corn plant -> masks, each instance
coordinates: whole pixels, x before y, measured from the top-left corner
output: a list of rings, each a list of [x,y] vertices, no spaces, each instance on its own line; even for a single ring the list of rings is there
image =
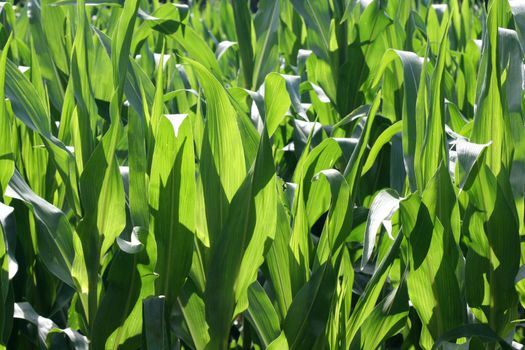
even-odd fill
[[[184,349],[207,350],[240,349],[522,349],[525,338],[525,139],[525,2],[521,0],[445,0],[197,0],[160,2],[156,0],[32,0],[0,2],[0,349]]]

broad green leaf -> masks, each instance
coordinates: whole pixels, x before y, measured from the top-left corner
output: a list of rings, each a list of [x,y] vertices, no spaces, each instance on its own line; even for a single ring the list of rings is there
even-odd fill
[[[445,130],[444,101],[442,87],[446,56],[449,44],[447,35],[450,18],[446,19],[446,28],[440,42],[436,66],[431,78],[430,91],[432,91],[426,125],[423,144],[421,148],[420,162],[416,163],[416,176],[420,176],[420,182],[417,188],[424,189],[437,170],[441,162],[445,162],[448,157],[445,141]]]
[[[254,67],[253,68],[254,56],[252,37],[253,30],[252,29],[253,23],[248,6],[248,1],[240,1],[232,1],[232,7],[234,12],[235,28],[238,43],[239,47],[240,63],[246,88],[251,88],[253,84],[252,83]]]
[[[291,234],[289,218],[282,203],[279,202],[277,206],[277,217],[275,238],[265,257],[265,262],[268,268],[271,281],[275,293],[275,297],[278,308],[280,319],[284,319],[292,302],[293,297],[292,284],[292,279],[291,275],[298,272],[295,271],[295,266],[292,262],[293,257],[289,248],[289,241]]]
[[[148,187],[147,168],[146,137],[146,118],[142,118],[138,113],[130,110],[128,115],[129,119],[127,134],[128,138],[129,186],[128,200],[131,219],[133,226],[142,227],[149,230],[149,218]]]
[[[93,6],[96,5],[102,5],[113,6],[122,5],[124,2],[124,0],[89,0],[84,2],[86,6],[87,5]],[[51,2],[51,6],[59,6],[76,5],[80,2],[76,0],[52,0]]]
[[[525,51],[525,4],[518,0],[509,0],[509,5],[513,15],[518,35],[520,40],[522,51]]]
[[[487,151],[486,158],[492,172],[497,176],[502,165],[508,166],[510,160],[509,157],[510,146],[509,142],[510,134],[505,132],[506,128],[505,116],[508,110],[504,99],[497,53],[498,43],[498,22],[500,14],[500,6],[492,1],[483,35],[483,48],[478,75],[480,78],[477,84],[477,90],[476,101],[477,107],[474,118],[474,123],[471,135],[471,142],[480,144],[492,142],[492,146]]]
[[[138,27],[133,36],[131,47],[131,53],[137,53],[148,37],[157,31],[163,34],[172,35],[179,31],[185,31],[192,28],[186,26],[188,15],[188,6],[184,4],[177,4],[170,3],[160,6],[156,6],[155,10],[150,14],[147,13],[139,8],[136,15],[145,21]]]
[[[331,262],[328,262],[318,268],[313,274],[308,282],[297,294],[290,308],[283,325],[284,332],[290,349],[297,349],[312,348],[318,337],[322,336],[329,316],[329,305],[334,295],[335,280],[337,275]]]
[[[157,282],[157,294],[166,296],[166,305],[168,312],[176,301],[179,292],[189,272],[191,265],[194,241],[195,221],[195,160],[193,146],[192,126],[187,115],[165,115],[160,121],[154,152],[149,185],[149,198],[151,213],[151,228],[154,233],[157,244],[157,262],[156,271],[159,275]]]
[[[188,279],[181,292],[178,302],[181,312],[196,349],[201,350],[205,349],[210,340],[209,329],[205,317],[205,305],[203,300],[200,296],[192,280]]]
[[[13,121],[8,112],[5,99],[5,84],[6,74],[5,69],[7,61],[7,56],[12,39],[11,35],[2,51],[0,58],[0,134],[4,135],[0,140],[0,186],[1,196],[3,196],[9,181],[15,169],[13,146],[11,139],[8,135],[11,135]]]
[[[124,88],[124,92],[127,99],[132,108],[141,116],[147,119],[145,112],[146,108],[149,108],[153,103],[155,92],[155,87],[148,76],[134,60],[129,59],[129,65],[127,72],[126,83]],[[108,58],[112,56],[112,39],[98,29],[94,28],[95,33],[105,50]]]
[[[286,89],[286,81],[281,75],[274,73],[269,73],[265,79],[265,93],[264,97],[265,107],[265,117],[268,133],[271,137],[273,135],[283,120],[291,105],[291,100]]]
[[[16,170],[10,181],[9,186],[8,196],[17,198],[23,201],[31,208],[38,223],[38,241],[40,257],[48,270],[64,282],[73,287],[75,286],[71,274],[75,253],[73,245],[73,230],[68,221],[66,216],[62,211],[38,196],[31,189]]]
[[[202,152],[200,162],[200,173],[203,185],[208,230],[211,244],[218,240],[223,226],[228,216],[231,201],[244,179],[246,174],[245,168],[244,151],[242,146],[240,132],[237,122],[237,114],[229,99],[227,92],[217,79],[202,65],[194,61],[187,60],[188,64],[197,72],[207,101],[206,120]]]
[[[348,210],[348,199],[350,196],[350,189],[345,179],[340,172],[334,169],[331,169],[322,171],[314,177],[314,182],[323,179],[328,182],[330,189],[331,203],[318,246],[316,263],[319,266],[323,264],[332,256],[337,256],[337,253],[345,240],[345,236],[350,229],[350,218],[347,214]]]
[[[120,104],[124,89],[126,78],[130,51],[133,32],[140,1],[136,0],[132,0],[124,2],[123,10],[116,29],[113,34],[111,42],[111,54],[113,70],[113,78],[116,90],[116,103]]]
[[[346,334],[346,339],[348,344],[351,344],[365,321],[373,311],[391,267],[394,260],[399,255],[399,249],[403,240],[404,236],[402,232],[399,232],[389,248],[388,251],[378,264],[371,278],[367,284],[365,289],[359,298],[357,303],[347,321]],[[412,202],[415,200],[407,199]]]
[[[56,108],[60,108],[64,97],[64,91],[60,77],[60,71],[66,72],[69,70],[67,56],[65,50],[66,45],[63,38],[65,36],[64,29],[64,16],[61,9],[49,7],[49,1],[42,0],[39,5],[32,8],[30,21],[32,58],[36,59],[40,73],[45,80],[46,88],[46,94],[49,93],[49,98],[52,105]],[[34,68],[37,67],[34,63],[30,65]],[[19,46],[15,43],[14,50]]]
[[[18,270],[18,266],[13,254],[14,252],[13,239],[15,234],[13,224],[13,208],[0,203],[0,283],[0,344],[7,344],[8,339],[5,335],[10,333],[12,325],[12,317],[13,307],[12,292],[10,299],[9,294],[11,286],[10,281],[14,276]]]
[[[267,74],[277,69],[279,63],[277,39],[277,34],[279,23],[280,0],[261,0],[258,5],[258,10],[254,19],[254,24],[257,40],[254,49],[254,53],[252,87],[255,90],[263,83]]]
[[[164,296],[153,296],[143,300],[143,333],[146,339],[146,349],[151,350],[155,349],[162,350],[168,349],[168,343],[166,331],[167,329],[165,323],[165,300]]]
[[[91,65],[88,59],[93,49],[93,45],[89,26],[86,17],[84,1],[77,1],[77,19],[76,17],[77,28],[71,60],[71,76],[76,104],[75,123],[74,121],[75,130],[72,131],[72,136],[75,143],[75,154],[79,171],[81,174],[95,147],[95,132],[97,116],[97,108],[94,97],[90,77]]]
[[[143,243],[144,249],[136,254],[129,254],[121,250],[116,252],[111,266],[108,273],[107,287],[101,300],[100,306],[93,322],[92,331],[92,342],[94,347],[108,349],[134,349],[141,345],[143,310],[141,300],[154,294],[154,282],[156,277],[154,271],[157,253],[156,243],[151,232],[142,231],[139,240]]]
[[[5,68],[5,96],[10,100],[12,109],[16,117],[30,129],[34,131],[40,135],[45,146],[63,181],[66,185],[69,204],[74,209],[76,214],[80,215],[80,203],[74,157],[61,141],[54,136],[51,131],[50,118],[35,89],[23,74],[18,70],[17,66],[8,59]]]
[[[390,142],[393,137],[397,134],[402,131],[403,123],[400,121],[393,124],[382,132],[380,136],[376,139],[368,155],[366,162],[363,166],[362,174],[366,174],[372,167],[379,154],[379,153],[384,145]]]
[[[185,24],[185,20],[188,15],[188,6],[184,4],[176,4],[170,3],[161,6],[156,9],[152,15],[144,14],[139,8],[138,15],[150,26],[155,30],[165,34],[174,34],[179,28]]]
[[[348,249],[343,248],[341,261],[337,278],[337,282],[335,290],[336,294],[332,301],[330,315],[326,329],[328,343],[331,348],[336,348],[338,347],[347,348],[348,346],[346,330],[347,326],[347,315],[349,315],[352,307],[352,291],[355,279],[355,275]]]
[[[486,163],[481,167],[469,191],[469,201],[472,206],[463,219],[464,229],[468,230],[466,243],[469,248],[466,255],[465,277],[466,295],[468,303],[477,319],[483,323],[487,323],[490,328],[502,337],[507,335],[513,327],[510,322],[516,315],[517,296],[513,280],[519,269],[520,251],[517,215],[507,173],[504,167],[500,168],[500,175],[495,176]]]
[[[100,242],[100,248],[92,247],[100,251],[100,259],[104,255],[124,228],[126,223],[125,208],[125,196],[122,178],[119,169],[115,153],[121,127],[119,122],[115,121],[97,146],[85,167],[80,179],[81,197],[85,214],[83,220],[87,230],[82,233],[89,236],[80,236],[84,240],[94,239]],[[98,233],[98,237],[94,236]]]
[[[330,51],[330,15],[328,2],[309,0],[290,0],[296,10],[303,18],[308,29],[308,41],[309,45],[318,57],[322,59],[328,60]]]
[[[270,300],[262,286],[257,282],[253,283],[248,290],[249,306],[246,315],[249,321],[256,331],[264,346],[267,346],[280,336],[280,324],[278,316]]]
[[[284,332],[281,332],[280,336],[271,343],[267,348],[269,350],[288,350],[289,348],[288,344],[287,339]]]
[[[478,174],[479,169],[482,165],[483,157],[486,151],[492,144],[476,144],[460,139],[456,144],[458,177],[459,177],[458,181],[460,189],[468,189],[472,182]]]
[[[8,275],[8,279],[11,280],[16,274],[18,270],[18,263],[15,256],[16,240],[16,225],[14,212],[14,208],[10,206],[0,203],[0,225],[3,232],[3,236],[5,247],[6,261],[5,261],[7,269]],[[2,286],[1,290],[3,294],[7,293],[7,284]]]
[[[399,332],[406,324],[408,312],[408,297],[405,280],[401,285],[396,288],[379,303],[374,309],[370,315],[365,321],[357,336],[354,339],[350,349],[374,349],[380,346],[386,339]]]
[[[184,49],[188,53],[188,57],[195,62],[201,65],[206,69],[208,74],[212,74],[217,80],[222,81],[222,74],[217,60],[213,52],[201,36],[192,28],[188,26],[185,28],[184,33],[180,31],[174,34],[174,37],[177,41]],[[195,63],[191,63],[199,76],[201,75],[201,68],[195,68]],[[204,86],[205,94],[207,89]],[[205,80],[202,77],[201,80]]]
[[[343,174],[351,190],[351,200],[353,201],[356,195],[355,190],[358,185],[364,162],[364,156],[370,137],[380,102],[381,95],[379,93],[374,100],[373,104],[366,114],[366,121],[364,129],[345,169]]]
[[[114,99],[110,106],[113,121],[108,131],[102,138],[85,167],[80,179],[81,198],[84,211],[84,215],[77,228],[82,244],[86,260],[87,272],[89,276],[89,319],[94,319],[98,303],[97,290],[99,266],[105,255],[126,226],[125,195],[123,181],[115,154],[121,131],[121,125],[117,118],[118,112],[118,105]]]
[[[277,216],[277,192],[273,159],[268,137],[264,129],[256,159],[245,180],[233,198],[231,206],[238,211],[230,210],[221,233],[221,239],[217,241],[211,241],[210,255],[207,276],[205,296],[206,306],[206,317],[210,328],[211,348],[226,346],[229,335],[230,324],[235,314],[245,310],[248,306],[247,292],[250,285],[256,280],[258,267],[262,264],[263,260],[265,247],[273,238],[275,234],[272,228],[276,226]]]
[[[409,297],[424,325],[421,341],[422,346],[428,347],[445,332],[464,323],[466,319],[466,308],[460,292],[460,288],[456,273],[459,257],[459,248],[453,231],[455,226],[453,213],[456,202],[455,195],[446,166],[441,165],[422,194],[422,198],[418,210],[400,201],[401,221],[404,228],[404,234],[408,237],[410,251],[409,255],[410,269],[407,281]]]
[[[294,175],[294,181],[299,182],[299,188],[297,192],[292,211],[293,219],[292,234],[289,241],[290,248],[293,255],[292,268],[291,273],[293,294],[295,295],[298,291],[306,282],[309,278],[310,256],[309,247],[311,238],[310,231],[312,224],[329,208],[330,202],[330,197],[327,184],[323,182],[313,182],[311,181],[316,174],[323,170],[331,168],[341,155],[341,150],[336,142],[332,139],[326,139],[310,152],[305,152],[297,165]]]

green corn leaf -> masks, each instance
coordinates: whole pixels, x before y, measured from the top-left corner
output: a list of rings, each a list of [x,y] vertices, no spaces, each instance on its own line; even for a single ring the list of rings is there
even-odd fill
[[[402,284],[396,288],[384,299],[376,306],[370,315],[365,321],[357,336],[354,339],[350,349],[376,349],[384,340],[401,331],[406,323],[408,314],[408,295],[405,281],[402,281]]]
[[[195,221],[195,167],[192,129],[190,118],[185,115],[164,115],[160,121],[152,164],[149,186],[149,199],[151,211],[151,227],[158,245],[157,252],[157,264],[156,271],[159,275],[157,282],[157,292],[166,297],[166,305],[168,313],[175,301],[189,271],[191,266],[194,241]]]
[[[252,21],[247,1],[232,1],[232,7],[234,12],[235,28],[239,50],[242,70],[246,88],[251,88],[254,68],[253,61],[254,63],[254,53],[252,39],[252,29],[253,21]]]
[[[207,344],[210,342],[209,328],[206,322],[205,307],[204,301],[199,294],[195,285],[192,280],[188,279],[180,294],[178,301],[179,306],[186,325],[190,334],[196,350],[200,350],[205,349]]]
[[[277,217],[277,195],[272,153],[266,131],[263,131],[257,157],[253,166],[245,180],[233,198],[231,206],[240,211],[230,211],[221,233],[221,240],[216,242],[211,241],[210,262],[208,267],[205,296],[207,320],[210,328],[211,347],[224,347],[228,338],[230,323],[234,315],[246,309],[248,305],[247,294],[249,286],[256,280],[258,266],[262,265],[265,247],[273,238],[275,234],[272,230],[276,223]]]
[[[18,70],[17,66],[8,59],[6,65],[1,69],[5,69],[5,96],[10,100],[12,109],[16,117],[30,129],[38,133],[42,138],[44,144],[48,150],[51,158],[67,187],[67,194],[69,203],[74,209],[76,214],[80,214],[80,203],[74,157],[60,140],[55,137],[51,132],[50,119],[35,89],[23,74]]]
[[[347,317],[350,313],[352,300],[352,289],[355,279],[355,275],[350,258],[349,250],[343,248],[341,264],[339,265],[338,280],[336,287],[336,296],[332,302],[332,307],[326,330],[328,341],[330,347],[342,347],[347,348],[346,330],[347,326]]]
[[[278,308],[280,319],[284,319],[292,302],[293,297],[292,282],[292,274],[295,270],[291,269],[295,266],[291,262],[293,258],[289,249],[289,241],[291,234],[289,219],[284,207],[280,201],[277,206],[277,217],[275,237],[273,242],[265,257],[265,262],[268,268],[270,277],[275,293],[275,297]]]
[[[142,117],[146,118],[145,112],[146,108],[149,108],[153,103],[155,92],[155,88],[148,76],[135,61],[130,59],[129,62],[131,68],[127,71],[126,83],[124,88],[124,92],[127,99],[132,108]],[[112,53],[111,38],[99,30],[94,28],[95,33],[104,48],[107,55],[111,57]]]
[[[403,120],[403,149],[405,165],[406,166],[411,190],[416,190],[416,182],[414,170],[414,162],[416,146],[416,102],[418,94],[422,68],[422,63],[421,58],[411,52],[392,50],[388,50],[385,54],[376,74],[373,85],[376,85],[386,69],[394,61],[400,61],[402,66],[402,74],[397,74],[398,80],[402,79],[404,88],[402,116]]]
[[[338,252],[344,242],[346,233],[350,228],[350,216],[346,215],[348,211],[348,199],[350,196],[349,187],[345,179],[339,171],[332,169],[322,171],[314,177],[314,182],[323,179],[329,183],[331,199],[330,207],[317,249],[316,264],[321,265],[325,263],[331,256],[338,256]]]
[[[372,313],[388,275],[388,271],[391,269],[393,261],[399,253],[399,249],[403,240],[404,235],[400,231],[390,246],[387,253],[378,264],[370,280],[367,284],[356,305],[349,316],[347,321],[346,334],[346,340],[347,344],[351,344],[368,316]],[[414,200],[409,198],[406,201],[414,202]]]
[[[85,5],[89,5],[91,6],[98,5],[102,5],[113,6],[122,5],[124,2],[124,0],[90,0],[88,1],[84,1]],[[51,6],[55,7],[57,6],[78,5],[79,1],[75,0],[60,0],[56,1],[56,0],[51,2]]]
[[[180,31],[174,34],[174,37],[187,53],[189,58],[197,62],[207,69],[214,77],[222,82],[223,76],[217,60],[213,52],[201,36],[191,27],[186,27],[183,33]],[[200,69],[193,68],[199,72]]]
[[[454,235],[454,217],[455,195],[448,172],[442,164],[423,192],[419,210],[400,202],[401,216],[405,234],[408,238],[410,249],[410,271],[407,279],[409,296],[419,316],[424,321],[424,327],[420,342],[426,347],[447,331],[464,323],[466,318],[464,301],[461,296],[459,284],[455,272],[458,264],[459,254],[457,239]]]
[[[104,255],[114,242],[117,236],[121,233],[125,226],[125,196],[123,182],[115,155],[118,140],[121,132],[119,122],[116,121],[98,144],[86,166],[80,178],[81,196],[85,214],[83,222],[86,227],[83,238],[87,240],[94,239],[100,242],[100,256]],[[93,235],[98,232],[98,237]],[[95,251],[99,249],[94,246]]]
[[[35,49],[31,56],[38,59],[38,65],[41,71],[42,76],[46,79],[46,85],[50,100],[53,106],[58,109],[62,104],[64,96],[64,91],[60,77],[60,71],[68,71],[67,53],[65,51],[66,46],[62,37],[64,36],[64,22],[65,18],[61,9],[48,6],[48,1],[43,0],[41,6],[35,6],[32,8],[30,24],[32,43]],[[31,67],[36,67],[33,63]]]
[[[143,300],[143,332],[145,333],[146,343],[146,349],[150,350],[155,349],[163,350],[168,349],[168,341],[166,331],[167,329],[165,325],[165,300],[164,296],[157,297],[153,296]]]
[[[303,18],[306,23],[308,29],[308,39],[309,45],[318,57],[325,60],[329,60],[330,44],[330,19],[329,4],[325,2],[320,2],[312,0],[307,0],[303,1],[297,0],[290,0],[296,10]]]
[[[143,309],[140,301],[154,294],[154,283],[156,278],[154,271],[157,253],[156,243],[151,232],[143,231],[138,238],[144,246],[143,250],[135,254],[129,254],[121,250],[116,253],[108,273],[107,288],[101,300],[99,309],[94,319],[92,332],[93,347],[109,349],[134,349],[141,344]]]
[[[5,98],[5,80],[6,78],[5,69],[7,61],[7,56],[12,39],[11,35],[2,51],[0,58],[0,118],[0,133],[5,136],[0,139],[0,190],[2,195],[3,195],[7,187],[9,181],[15,169],[14,158],[14,154],[12,146],[11,137],[7,136],[11,134],[13,120],[12,121],[7,109]]]
[[[131,110],[129,112],[128,136],[129,185],[129,192],[128,199],[131,219],[133,226],[149,229],[148,185],[147,170],[146,135],[146,118],[143,118],[137,113]]]
[[[330,202],[329,191],[326,191],[328,185],[323,182],[316,182],[312,183],[312,178],[318,173],[323,170],[331,168],[341,155],[341,150],[337,144],[333,139],[326,139],[309,153],[304,153],[297,166],[294,175],[294,180],[300,183],[292,210],[293,218],[294,219],[292,233],[289,242],[294,261],[292,262],[292,289],[294,295],[305,284],[309,277],[310,255],[309,249],[310,241],[310,229],[314,222],[328,209]],[[311,209],[309,214],[308,209]],[[309,202],[306,201],[311,198]]]
[[[469,191],[469,197],[472,207],[464,219],[463,226],[468,229],[467,244],[469,248],[466,256],[465,279],[467,301],[472,309],[475,316],[483,323],[487,323],[490,328],[501,336],[506,336],[512,328],[510,321],[515,317],[515,306],[517,302],[516,290],[512,287],[515,282],[508,280],[515,277],[519,268],[519,240],[517,215],[507,173],[501,168],[501,173],[496,178],[486,163],[480,169],[478,174]]]
[[[322,182],[312,181],[318,173],[324,170],[332,168],[337,160],[341,158],[342,152],[341,147],[337,141],[333,139],[327,139],[321,143],[318,147],[314,148],[307,158],[303,168],[302,181],[302,188],[299,188],[299,192],[301,192],[306,203],[306,213],[308,220],[308,226],[311,227],[319,218],[322,214],[328,210],[330,202],[330,193],[329,188],[330,182]],[[295,173],[298,174],[297,168]]]
[[[77,1],[77,30],[71,60],[71,74],[76,104],[76,109],[74,126],[76,127],[72,134],[73,138],[76,142],[75,152],[79,172],[83,171],[85,165],[91,156],[95,146],[95,125],[97,117],[97,109],[92,89],[92,85],[90,79],[90,65],[88,59],[89,55],[93,50],[93,46],[89,28],[86,17],[84,1]]]
[[[75,254],[73,243],[73,230],[63,212],[34,193],[23,179],[16,169],[14,174],[10,181],[9,186],[10,190],[8,195],[12,197],[18,198],[26,203],[32,210],[38,223],[38,241],[40,257],[47,268],[51,272],[58,278],[72,287],[76,286],[75,285],[71,276]]]
[[[328,306],[334,296],[334,290],[335,280],[337,275],[331,262],[328,262],[318,268],[314,273],[308,282],[298,293],[294,299],[283,325],[284,332],[290,349],[298,349],[311,348],[316,341],[317,337],[323,336],[324,331],[329,314]]]
[[[270,343],[279,337],[280,333],[280,324],[278,316],[271,302],[263,288],[258,282],[253,283],[248,290],[249,307],[246,314],[248,319],[256,331],[264,346],[268,347]]]
[[[444,127],[445,123],[444,114],[444,101],[442,95],[442,83],[445,66],[446,54],[449,46],[447,35],[450,18],[448,18],[445,30],[440,42],[436,66],[432,76],[430,89],[433,92],[430,100],[429,113],[426,125],[424,141],[421,150],[421,161],[419,170],[422,181],[418,188],[424,188],[437,171],[440,163],[448,158],[445,143],[445,134]]]
[[[345,169],[343,174],[347,182],[351,189],[351,199],[353,200],[356,196],[354,189],[356,189],[359,183],[360,176],[364,162],[364,156],[368,142],[369,142],[370,136],[380,101],[380,96],[378,93],[370,109],[368,110],[366,118],[366,123],[362,134],[357,144]]]
[[[81,198],[84,211],[84,216],[78,226],[78,230],[86,259],[87,272],[89,276],[89,319],[94,320],[98,302],[97,294],[98,274],[99,264],[126,226],[125,195],[123,181],[115,154],[117,145],[121,132],[121,125],[117,118],[117,104],[114,99],[111,105],[111,114],[114,121],[95,149],[82,174],[80,180]]]
[[[11,286],[10,281],[14,276],[18,270],[18,266],[13,254],[14,249],[13,244],[14,227],[9,227],[8,225],[13,223],[13,208],[0,203],[0,280],[1,284],[0,291],[0,344],[5,345],[8,340],[5,334],[9,334],[12,326],[12,317],[13,307],[12,292],[10,297],[9,293]]]
[[[367,158],[366,162],[363,166],[362,175],[366,174],[372,167],[380,152],[384,145],[390,142],[395,135],[402,131],[403,124],[400,120],[383,131],[379,137],[377,138],[372,147]]]
[[[169,3],[161,6],[157,6],[155,10],[150,14],[139,8],[137,11],[137,16],[141,18],[144,22],[138,27],[133,36],[131,46],[131,53],[137,53],[148,37],[152,35],[156,31],[163,34],[172,35],[179,31],[183,31],[184,32],[191,29],[191,27],[186,27],[189,11],[188,6],[184,4],[175,4]],[[198,39],[202,39],[200,37],[196,36]]]
[[[211,244],[218,238],[229,212],[229,204],[243,181],[246,173],[245,168],[244,151],[242,146],[240,132],[237,122],[237,114],[229,99],[227,92],[206,68],[198,62],[188,60],[188,62],[198,74],[203,87],[207,102],[206,123],[205,127],[202,153],[200,163],[200,172],[203,184],[207,223]]]
[[[283,120],[291,105],[291,100],[286,90],[286,80],[281,75],[274,73],[269,73],[265,79],[265,93],[264,97],[265,111],[265,119],[269,135],[272,136],[275,132]]]
[[[471,141],[480,144],[492,141],[492,146],[487,152],[487,161],[490,166],[492,172],[497,175],[502,165],[508,166],[509,158],[508,152],[510,151],[507,137],[504,132],[506,128],[505,116],[507,108],[502,95],[503,94],[499,72],[497,49],[498,45],[498,17],[501,11],[500,6],[494,3],[490,8],[486,25],[483,35],[483,39],[484,45],[480,63],[479,74],[480,78],[477,85],[477,91],[476,102],[477,106],[471,136]]]
[[[172,34],[176,32],[185,24],[189,10],[187,5],[181,4],[166,4],[157,8],[152,15],[148,15],[139,10],[138,13],[141,18],[145,20],[147,24],[151,26],[155,30],[167,34]]]
[[[284,332],[281,332],[280,336],[271,343],[267,348],[269,350],[275,350],[279,349],[281,350],[285,350],[289,349],[288,343]]]
[[[459,181],[459,187],[462,189],[468,189],[476,177],[481,166],[483,166],[483,157],[486,151],[492,144],[481,144],[483,145],[476,144],[460,139],[456,144],[457,157],[458,159],[457,165]]]
[[[5,261],[8,273],[8,279],[11,280],[15,276],[18,271],[18,263],[16,259],[15,253],[16,249],[16,225],[14,212],[14,208],[10,206],[0,203],[0,225],[3,232],[3,238],[5,246],[4,249],[5,249],[6,259]],[[4,296],[7,291],[8,284],[2,286],[1,291]]]
[[[136,14],[138,10],[140,1],[135,0],[125,1],[122,13],[120,17],[118,25],[113,35],[111,42],[111,54],[113,70],[113,78],[116,89],[116,100],[119,105],[123,94],[126,78],[130,51],[133,32],[136,19]]]
[[[525,51],[525,7],[523,3],[518,0],[509,0],[509,5],[513,15],[514,20],[519,37],[522,49],[522,51]]]
[[[278,57],[277,34],[279,23],[280,0],[261,0],[258,6],[258,11],[255,16],[254,20],[254,24],[257,40],[254,49],[253,73],[252,84],[255,91],[263,82],[268,73],[276,70],[279,63]]]

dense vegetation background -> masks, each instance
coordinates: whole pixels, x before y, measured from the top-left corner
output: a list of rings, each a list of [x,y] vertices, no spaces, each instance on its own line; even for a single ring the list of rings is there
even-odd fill
[[[383,0],[242,0],[165,2],[132,0],[34,0],[0,2],[0,349],[441,349],[521,349],[524,340],[525,270],[525,137],[524,110],[525,2],[518,0],[465,1]]]

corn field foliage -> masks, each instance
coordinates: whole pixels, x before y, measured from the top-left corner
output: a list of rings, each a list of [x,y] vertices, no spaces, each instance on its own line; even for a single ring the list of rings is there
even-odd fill
[[[0,2],[0,349],[184,349],[207,350],[240,349],[522,349],[525,336],[525,4],[524,0],[449,0],[435,5],[429,0],[232,0],[169,2],[130,0],[33,0]]]

